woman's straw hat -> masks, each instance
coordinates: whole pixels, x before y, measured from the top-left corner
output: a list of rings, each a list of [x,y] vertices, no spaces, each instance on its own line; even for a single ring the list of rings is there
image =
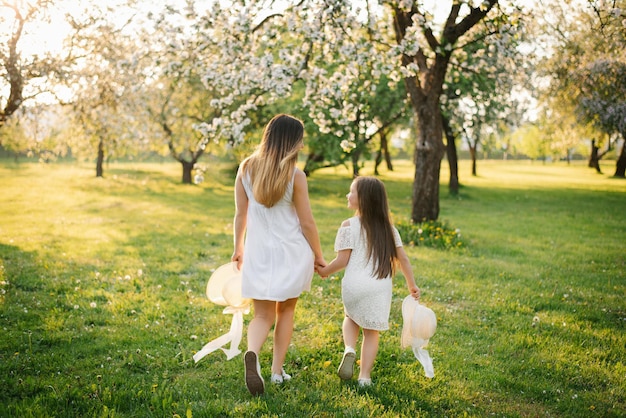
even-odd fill
[[[216,304],[226,306],[222,313],[227,314],[232,314],[233,316],[229,332],[211,341],[203,346],[193,357],[195,362],[197,362],[208,354],[218,349],[223,350],[226,355],[228,360],[236,356],[241,352],[238,347],[241,341],[243,329],[243,314],[249,312],[251,300],[243,298],[241,292],[241,273],[234,261],[217,268],[210,277],[207,284],[206,293],[210,301]],[[230,348],[226,347],[230,342]]]
[[[231,262],[218,267],[213,273],[209,279],[206,290],[207,297],[214,303],[219,305],[235,307],[242,307],[250,304],[250,299],[244,299],[241,294],[241,272],[237,267],[237,262]]]

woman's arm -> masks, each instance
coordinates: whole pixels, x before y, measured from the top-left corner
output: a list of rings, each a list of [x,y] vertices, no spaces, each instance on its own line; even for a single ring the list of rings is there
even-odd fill
[[[400,266],[402,272],[405,277],[407,286],[410,293],[415,299],[420,299],[420,289],[416,285],[410,261],[403,247],[399,245],[396,249]]]
[[[234,235],[234,251],[230,261],[237,262],[237,268],[241,269],[244,253],[244,240],[247,223],[248,197],[245,192],[240,174],[238,174],[236,179],[235,188],[235,214],[233,223]]]
[[[326,263],[323,257],[319,236],[315,221],[311,210],[306,175],[300,169],[296,169],[294,184],[293,200],[295,208],[303,233],[309,244],[315,256],[315,266],[325,266]]]

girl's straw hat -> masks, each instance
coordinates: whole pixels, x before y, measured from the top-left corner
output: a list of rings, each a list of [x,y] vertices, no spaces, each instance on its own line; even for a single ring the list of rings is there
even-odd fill
[[[423,347],[435,333],[437,325],[437,321],[435,313],[429,308],[421,304],[409,295],[404,300],[402,306],[403,319],[402,340],[401,344],[403,348],[413,346],[419,343]]]
[[[436,315],[431,309],[422,305],[409,294],[404,300],[402,305],[403,321],[403,326],[401,340],[401,347],[404,348],[410,347],[418,361],[422,364],[426,376],[430,378],[434,377],[434,371],[432,359],[425,348],[428,343],[430,338],[435,334],[437,323]]]

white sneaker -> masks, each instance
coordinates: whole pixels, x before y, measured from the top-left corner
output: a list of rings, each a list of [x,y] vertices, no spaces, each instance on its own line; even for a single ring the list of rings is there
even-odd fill
[[[337,372],[339,376],[342,380],[348,380],[352,378],[354,371],[354,365],[356,358],[356,353],[352,351],[345,351],[340,365]]]
[[[281,373],[282,374],[274,374],[274,372],[271,376],[271,383],[276,384],[281,384],[285,381],[287,381],[291,380],[291,375],[287,374],[282,368]]]
[[[360,378],[359,377],[358,382],[359,387],[368,387],[372,385],[372,383],[371,378]]]

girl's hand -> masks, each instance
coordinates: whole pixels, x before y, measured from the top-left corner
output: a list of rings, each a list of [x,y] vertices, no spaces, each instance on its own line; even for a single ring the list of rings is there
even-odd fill
[[[409,287],[409,291],[411,295],[415,300],[419,300],[421,295],[420,289],[416,286],[411,286],[413,287]]]

